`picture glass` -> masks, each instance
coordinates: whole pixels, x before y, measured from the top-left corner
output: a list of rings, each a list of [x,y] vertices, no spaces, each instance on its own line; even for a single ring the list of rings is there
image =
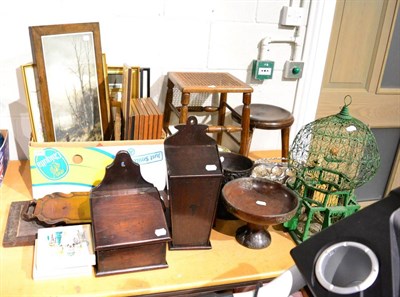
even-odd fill
[[[102,131],[100,106],[95,53],[94,48],[93,32],[80,32],[82,33],[49,35],[42,36],[43,53],[46,72],[48,90],[53,122],[55,141],[93,141],[102,140],[103,131]]]

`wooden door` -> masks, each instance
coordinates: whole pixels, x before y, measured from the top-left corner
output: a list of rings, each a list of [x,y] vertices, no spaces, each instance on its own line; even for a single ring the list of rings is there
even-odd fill
[[[398,21],[399,0],[337,0],[336,8],[323,80],[316,117],[319,118],[337,113],[344,104],[344,97],[349,94],[352,98],[352,102],[349,108],[351,115],[367,124],[372,128],[400,128],[400,85],[384,85],[385,68],[389,69],[390,63],[386,63],[393,39],[397,43],[399,39],[393,38],[396,26],[396,18]],[[400,186],[400,155],[397,148],[397,153],[394,160],[385,194],[392,188]],[[400,69],[400,64],[395,68]]]

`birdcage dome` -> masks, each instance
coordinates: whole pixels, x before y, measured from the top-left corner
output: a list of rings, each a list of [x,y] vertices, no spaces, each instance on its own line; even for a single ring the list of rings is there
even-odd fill
[[[367,125],[350,115],[348,107],[352,101],[345,103],[340,113],[322,118],[316,120],[304,126],[297,134],[291,146],[289,154],[289,163],[291,167],[295,169],[298,175],[302,175],[302,178],[311,183],[318,179],[318,174],[325,174],[324,178],[336,185],[336,190],[352,190],[368,182],[376,173],[380,165],[380,157],[375,137]]]

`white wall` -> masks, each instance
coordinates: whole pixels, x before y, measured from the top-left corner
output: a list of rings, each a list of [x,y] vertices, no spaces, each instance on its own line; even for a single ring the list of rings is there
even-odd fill
[[[250,84],[254,89],[252,102],[261,102],[278,105],[293,112],[298,81],[282,81],[282,68],[285,60],[289,59],[291,51],[290,44],[273,44],[268,59],[275,61],[275,70],[273,79],[262,82],[251,80],[251,61],[258,57],[258,43],[266,36],[279,39],[286,39],[293,36],[294,28],[278,26],[281,7],[291,4],[299,6],[298,1],[280,0],[144,0],[130,1],[116,0],[112,1],[94,0],[77,1],[73,0],[14,0],[3,3],[0,12],[0,34],[1,38],[0,55],[0,128],[9,129],[10,139],[11,159],[26,159],[30,134],[29,119],[19,66],[32,61],[31,49],[28,26],[84,22],[100,22],[102,49],[107,57],[108,65],[121,65],[128,62],[131,66],[151,67],[151,95],[162,108],[165,95],[166,81],[165,75],[170,71],[227,71]],[[262,131],[256,130],[251,150],[280,149],[280,135],[278,131]],[[241,95],[233,94],[227,98],[233,106],[241,104]],[[307,29],[303,26],[298,41],[302,44]],[[297,50],[302,53],[302,45]],[[310,3],[305,1],[305,7]]]

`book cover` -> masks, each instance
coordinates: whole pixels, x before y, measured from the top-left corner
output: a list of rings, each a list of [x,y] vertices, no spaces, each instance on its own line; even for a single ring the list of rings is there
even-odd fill
[[[93,273],[93,269],[92,265],[74,267],[60,268],[51,268],[53,269],[39,268],[37,266],[37,252],[38,246],[37,241],[39,240],[35,240],[33,269],[32,276],[34,280],[41,280],[54,279],[70,277],[74,277],[91,276]]]
[[[154,121],[155,123],[155,116],[154,112],[147,99],[148,98],[143,98],[141,99],[140,99],[143,104],[143,105],[147,112],[148,116],[148,135],[147,139],[154,139],[154,134],[153,131],[155,126],[156,128]]]
[[[93,247],[91,227],[89,223],[83,225],[75,225],[45,228],[38,229],[37,241],[35,247],[37,250],[35,257],[36,263],[36,268],[41,269],[55,269],[88,266],[96,265],[96,259]]]
[[[140,101],[142,99],[134,99],[134,103],[136,106],[139,112],[139,135],[138,139],[141,140],[147,139],[148,133],[148,114],[147,112],[144,108]]]
[[[139,128],[140,130],[139,121],[140,115],[138,110],[134,102],[135,99],[131,99],[131,115],[130,124],[132,132],[129,139],[132,140],[137,140],[139,137]]]
[[[153,100],[150,98],[144,98],[141,100],[144,100],[149,111],[149,115],[151,112],[153,119],[153,125],[152,129],[151,138],[149,139],[157,139],[158,118],[158,114],[153,105],[151,101]]]
[[[149,102],[152,106],[157,116],[157,131],[154,137],[154,139],[161,139],[162,135],[163,127],[163,112],[161,112],[158,106],[150,96],[148,99]]]

